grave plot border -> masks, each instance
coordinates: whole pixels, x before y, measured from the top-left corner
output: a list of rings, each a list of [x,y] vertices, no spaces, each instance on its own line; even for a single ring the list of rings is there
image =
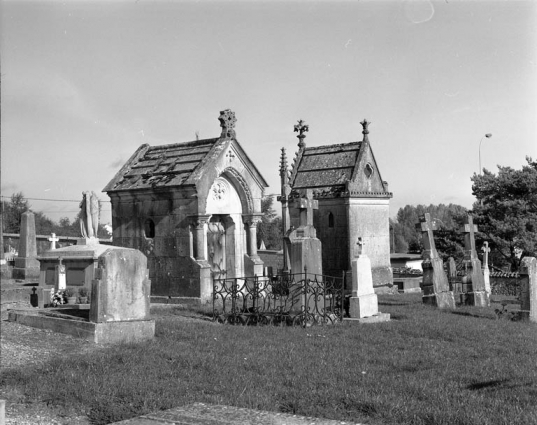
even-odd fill
[[[241,325],[308,326],[315,325],[324,325],[342,322],[345,312],[344,305],[345,275],[338,277],[308,274],[306,268],[304,273],[294,274],[284,274],[268,277],[262,276],[213,279],[213,320],[223,323]]]

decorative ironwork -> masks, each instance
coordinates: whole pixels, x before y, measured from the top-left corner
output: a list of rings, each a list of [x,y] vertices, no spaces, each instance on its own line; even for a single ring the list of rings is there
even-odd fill
[[[344,277],[339,278],[320,275],[308,274],[306,268],[303,274],[285,274],[274,276],[248,277],[221,279],[213,279],[213,320],[223,323],[246,325],[256,325],[303,326],[333,324],[343,321],[344,312],[344,290],[345,286]]]

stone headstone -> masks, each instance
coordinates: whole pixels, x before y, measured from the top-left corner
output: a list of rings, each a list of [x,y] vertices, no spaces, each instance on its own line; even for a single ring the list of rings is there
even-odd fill
[[[65,290],[67,286],[66,277],[66,269],[65,265],[61,263],[60,259],[60,264],[56,265],[55,268],[55,292]]]
[[[433,305],[442,308],[455,308],[455,304],[453,292],[449,290],[449,283],[444,271],[442,259],[438,255],[435,246],[433,231],[436,229],[436,224],[432,221],[429,213],[426,213],[420,217],[420,221],[415,227],[422,232],[422,238],[424,249],[424,261],[422,262],[423,274],[422,289],[423,295],[422,299],[424,303]]]
[[[486,240],[481,250],[483,251],[483,274],[485,286],[485,290],[487,294],[489,301],[490,299],[491,292],[490,279],[490,272],[488,264],[488,255],[490,251],[490,249]]]
[[[468,294],[467,301],[468,303],[476,306],[483,307],[490,305],[490,299],[486,291],[485,282],[479,258],[478,258],[475,246],[475,232],[477,232],[477,227],[473,222],[471,214],[466,217],[466,222],[462,230],[465,232],[465,257],[464,261],[467,269],[467,274],[465,277],[465,282],[471,283],[471,290]]]
[[[352,295],[350,299],[349,310],[349,314],[351,318],[362,318],[372,316],[378,314],[378,299],[373,288],[373,282],[371,268],[371,262],[365,253],[365,241],[360,236],[357,243],[360,252],[351,263],[352,267]]]
[[[15,258],[15,263],[13,271],[13,278],[17,279],[34,280],[39,279],[39,262],[37,259],[37,249],[35,225],[35,215],[31,212],[24,212],[22,216],[18,254],[18,257]]]
[[[519,270],[519,274],[521,279],[520,286],[520,292],[521,310],[524,317],[532,322],[537,322],[537,259],[534,257],[524,257],[521,261],[521,265]]]

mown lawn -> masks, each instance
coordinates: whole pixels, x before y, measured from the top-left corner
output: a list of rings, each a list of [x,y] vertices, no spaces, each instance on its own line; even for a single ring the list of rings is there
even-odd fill
[[[247,327],[178,321],[168,316],[157,317],[157,333],[154,341],[142,344],[108,347],[89,355],[56,359],[39,370],[23,369],[6,373],[2,379],[2,385],[15,388],[34,400],[47,400],[51,403],[70,404],[87,413],[95,424],[104,424],[192,402],[204,402],[372,424],[537,424],[537,324],[497,320],[493,309],[463,308],[453,311],[442,311],[422,305],[420,295],[379,296],[379,309],[392,315],[392,322],[372,325],[313,327],[309,328]]]

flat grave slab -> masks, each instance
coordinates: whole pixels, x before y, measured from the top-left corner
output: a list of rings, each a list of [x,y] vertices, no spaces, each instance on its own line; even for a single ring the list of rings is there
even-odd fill
[[[254,410],[254,409],[239,408],[230,406],[216,405],[201,403],[194,403],[194,404],[178,407],[163,411],[145,415],[135,418],[113,423],[112,425],[225,425],[360,425],[360,424],[342,421],[323,419],[288,414]]]

